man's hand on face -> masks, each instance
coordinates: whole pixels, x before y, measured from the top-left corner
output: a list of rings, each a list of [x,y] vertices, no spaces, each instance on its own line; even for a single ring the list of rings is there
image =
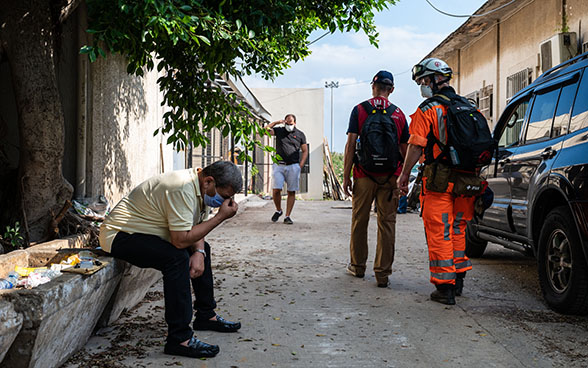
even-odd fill
[[[238,209],[238,204],[233,200],[235,199],[229,198],[231,199],[226,199],[220,207],[218,212],[222,217],[223,219],[227,219],[232,217],[236,214]]]
[[[204,270],[204,256],[202,253],[196,252],[190,256],[189,267],[190,265],[190,277],[193,279],[198,277],[201,276]]]

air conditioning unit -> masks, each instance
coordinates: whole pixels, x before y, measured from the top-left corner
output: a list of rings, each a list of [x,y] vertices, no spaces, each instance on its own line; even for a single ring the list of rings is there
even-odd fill
[[[540,49],[541,69],[543,73],[552,67],[572,58],[577,55],[577,40],[575,32],[569,32],[565,33],[559,33],[540,43]]]

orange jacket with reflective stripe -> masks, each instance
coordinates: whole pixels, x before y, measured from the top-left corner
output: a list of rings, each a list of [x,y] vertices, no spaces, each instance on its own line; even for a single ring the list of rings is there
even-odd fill
[[[445,120],[447,110],[446,106],[434,100],[428,99],[422,103],[412,115],[410,115],[411,121],[409,128],[410,137],[408,143],[426,148],[427,142],[427,136],[432,128],[434,136],[445,145],[447,142],[447,128]],[[434,145],[434,157],[436,158],[442,152],[438,145]],[[424,161],[424,154],[420,161]]]

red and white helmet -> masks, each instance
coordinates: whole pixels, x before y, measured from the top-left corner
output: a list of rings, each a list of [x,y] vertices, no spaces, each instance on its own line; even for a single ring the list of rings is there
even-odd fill
[[[443,75],[449,79],[452,77],[452,70],[447,63],[440,59],[434,58],[428,58],[423,60],[417,64],[412,68],[412,79],[416,81],[418,79],[426,76],[435,74],[439,75]]]

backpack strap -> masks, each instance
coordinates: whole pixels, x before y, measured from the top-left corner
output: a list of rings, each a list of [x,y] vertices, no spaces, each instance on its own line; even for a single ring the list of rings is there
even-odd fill
[[[385,114],[391,117],[394,112],[396,111],[397,107],[397,106],[391,103],[390,104],[387,108],[382,108],[382,109],[374,107],[370,102],[366,100],[360,104],[364,110],[368,115],[374,114],[377,110],[382,110],[384,114]]]
[[[370,104],[369,101],[365,101],[360,104],[364,110],[367,114],[367,115],[371,115],[371,114],[375,113],[375,107]]]

